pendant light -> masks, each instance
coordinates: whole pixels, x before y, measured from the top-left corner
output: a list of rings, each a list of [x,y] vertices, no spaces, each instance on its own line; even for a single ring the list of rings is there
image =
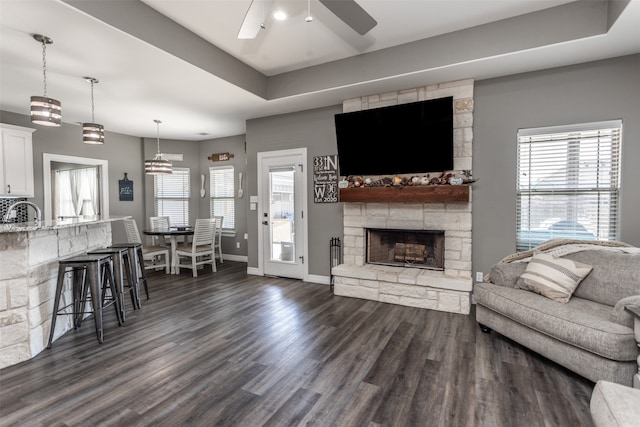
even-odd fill
[[[53,40],[49,37],[38,34],[31,35],[34,39],[42,44],[43,77],[44,83],[44,96],[31,96],[30,109],[31,121],[34,123],[47,126],[55,126],[57,127],[61,125],[61,105],[60,101],[47,97],[46,60],[46,44],[53,44]]]
[[[157,124],[157,153],[152,160],[145,160],[145,174],[156,175],[172,174],[172,164],[167,160],[165,160],[160,152],[159,125],[161,121],[157,119],[153,121]]]
[[[308,11],[306,19],[305,17],[305,22],[309,23],[313,21],[313,18],[311,14],[310,5],[310,0],[308,0]]]
[[[83,138],[83,142],[87,144],[104,144],[104,126],[99,124],[95,123],[94,94],[94,85],[100,82],[92,77],[84,77],[85,80],[91,84],[91,113],[92,123],[83,123],[82,126]]]

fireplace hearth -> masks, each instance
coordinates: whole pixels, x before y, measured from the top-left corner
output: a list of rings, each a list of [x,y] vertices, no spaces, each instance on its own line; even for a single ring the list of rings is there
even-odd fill
[[[421,268],[441,271],[444,270],[444,230],[405,230],[383,229],[366,229],[366,262],[372,264],[405,267]]]

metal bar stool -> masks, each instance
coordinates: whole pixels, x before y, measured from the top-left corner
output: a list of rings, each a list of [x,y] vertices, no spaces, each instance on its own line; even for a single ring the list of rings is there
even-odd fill
[[[49,338],[47,348],[51,348],[55,329],[56,320],[58,315],[73,315],[74,330],[81,325],[83,314],[93,313],[98,343],[103,343],[103,309],[113,304],[120,327],[122,322],[114,277],[112,256],[108,254],[99,254],[91,255],[85,254],[65,259],[59,261],[59,268]],[[60,302],[64,285],[64,279],[67,273],[73,273],[72,288],[73,302],[61,308]],[[85,311],[87,298],[91,301],[92,311]],[[64,311],[71,306],[73,310],[69,313]],[[108,288],[110,292],[110,296],[105,295]]]
[[[117,289],[122,320],[126,321],[125,304],[125,287],[128,288],[131,296],[133,309],[139,308],[139,296],[136,284],[133,279],[132,268],[127,248],[119,248],[109,247],[88,251],[87,255],[102,254],[108,254],[112,255],[114,265],[116,289]]]
[[[116,243],[109,246],[113,248],[127,248],[129,252],[129,256],[134,262],[131,264],[135,266],[135,276],[139,296],[140,285],[141,281],[145,290],[146,298],[149,299],[149,294],[143,256],[143,245],[140,243]]]

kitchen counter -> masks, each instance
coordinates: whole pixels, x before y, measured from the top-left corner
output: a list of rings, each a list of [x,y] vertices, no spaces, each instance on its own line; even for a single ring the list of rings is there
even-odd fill
[[[81,254],[87,251],[108,246],[112,243],[112,222],[131,217],[129,216],[103,218],[99,217],[72,218],[61,220],[6,224],[0,224],[0,368],[18,363],[33,357],[45,349],[48,339],[57,279],[59,260]],[[57,319],[54,340],[72,328],[72,316],[62,316]],[[68,304],[72,299],[70,287],[66,286],[63,295],[63,305]]]
[[[90,224],[96,224],[115,221],[130,218],[130,216],[112,216],[107,218],[103,218],[100,216],[85,216],[56,220],[49,220],[26,222],[16,223],[0,224],[0,233],[33,231],[42,230],[52,230]]]

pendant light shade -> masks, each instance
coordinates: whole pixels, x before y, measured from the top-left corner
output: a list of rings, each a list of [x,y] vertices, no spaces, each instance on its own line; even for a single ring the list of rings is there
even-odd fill
[[[160,120],[154,120],[157,126],[157,154],[150,160],[145,160],[145,173],[151,175],[159,175],[172,174],[172,164],[168,160],[164,159],[160,151],[159,128]]]
[[[31,96],[30,109],[31,121],[36,124],[47,126],[61,126],[61,102],[47,96],[46,56],[46,45],[54,43],[51,38],[38,34],[34,34],[33,38],[42,44],[43,77],[44,85],[44,96]]]
[[[91,103],[92,119],[92,123],[82,123],[83,135],[83,142],[87,144],[104,144],[104,128],[102,125],[95,123],[94,93],[94,84],[96,84],[100,81],[92,77],[84,77],[85,80],[91,84]]]

